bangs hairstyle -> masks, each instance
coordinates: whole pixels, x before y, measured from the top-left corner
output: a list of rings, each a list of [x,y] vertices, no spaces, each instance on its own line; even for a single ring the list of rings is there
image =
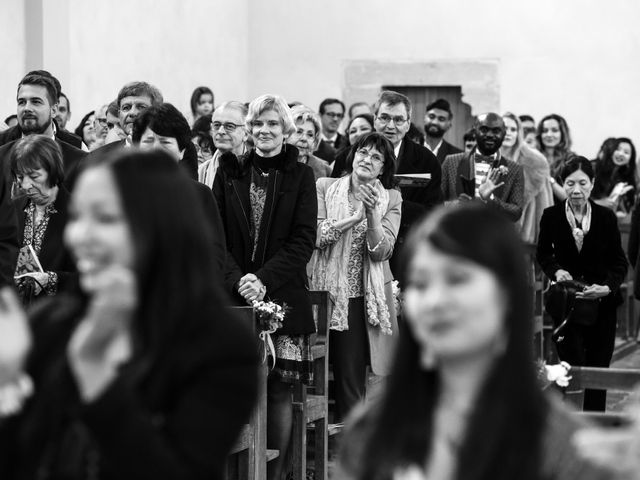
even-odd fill
[[[246,120],[246,127],[248,132],[252,132],[252,124],[264,111],[272,110],[276,112],[280,120],[285,137],[291,135],[296,129],[295,123],[291,114],[291,110],[288,106],[286,101],[281,96],[270,94],[265,94],[254,99],[249,105]]]
[[[549,114],[541,119],[537,127],[537,139],[541,149],[544,149],[544,144],[542,141],[542,131],[544,122],[548,120],[555,120],[558,122],[561,134],[561,138],[559,144],[554,148],[557,150],[564,153],[568,153],[571,149],[572,143],[569,127],[565,119],[561,116],[557,114]]]
[[[345,169],[348,175],[353,171],[353,160],[358,149],[365,148],[374,148],[382,154],[384,159],[383,170],[379,178],[384,188],[389,189],[394,188],[397,183],[394,176],[396,171],[396,163],[397,163],[393,146],[389,140],[383,135],[376,132],[372,132],[360,137],[351,148],[346,159]]]
[[[192,114],[195,118],[196,113],[196,109],[200,100],[201,96],[207,94],[211,95],[212,103],[214,105],[215,99],[213,92],[209,87],[204,86],[200,86],[195,88],[193,92],[190,101],[190,105]]]
[[[185,117],[171,103],[164,103],[157,106],[153,106],[147,109],[134,121],[132,139],[135,144],[139,143],[142,136],[148,128],[158,135],[175,138],[180,150],[184,150],[191,142],[191,131],[188,123]]]
[[[506,340],[505,351],[498,355],[475,401],[456,460],[458,466],[457,479],[471,479],[490,478],[496,480],[532,480],[540,478],[542,438],[548,407],[537,381],[533,359],[532,343],[533,331],[531,290],[528,282],[525,250],[516,229],[501,213],[483,205],[466,204],[454,209],[441,209],[420,223],[412,230],[402,251],[402,268],[405,279],[411,261],[423,245],[430,245],[442,253],[470,261],[489,270],[495,276],[507,299],[504,326]],[[400,336],[393,367],[386,390],[379,407],[370,410],[353,428],[368,429],[362,457],[347,466],[357,472],[356,479],[391,479],[397,466],[424,465],[435,431],[433,419],[438,399],[440,380],[438,370],[426,370],[420,365],[421,349],[410,329]]]
[[[146,82],[135,81],[126,84],[119,92],[117,98],[118,109],[123,98],[130,96],[146,96],[150,98],[152,106],[160,105],[163,101],[162,93],[154,86]]]
[[[318,114],[308,107],[303,105],[297,105],[290,109],[297,129],[299,123],[303,124],[308,121],[312,123],[314,127],[314,139],[312,147],[312,151],[314,151],[318,148],[321,139],[322,127],[320,116]]]
[[[151,356],[148,363],[161,360],[179,338],[197,339],[207,328],[207,323],[212,321],[210,306],[228,305],[226,299],[217,286],[223,282],[211,256],[205,254],[213,243],[213,233],[208,225],[202,203],[192,182],[170,155],[161,150],[147,151],[123,150],[92,163],[88,168],[107,168],[111,173],[122,204],[122,208],[131,232],[135,255],[135,271],[140,300],[134,320],[134,337],[142,351]]]
[[[373,133],[374,130],[375,132],[374,119],[374,118],[372,114],[364,113],[366,114],[360,114],[354,117],[348,122],[347,127],[345,131],[345,134],[347,138],[347,141],[349,141],[349,131],[354,121],[358,119],[363,119],[367,121],[371,127]]]
[[[65,181],[64,169],[61,150],[56,141],[45,135],[28,135],[16,141],[9,153],[9,160],[8,165],[11,178],[17,182],[17,175],[27,175],[34,170],[42,168],[48,173],[48,187],[59,186]]]

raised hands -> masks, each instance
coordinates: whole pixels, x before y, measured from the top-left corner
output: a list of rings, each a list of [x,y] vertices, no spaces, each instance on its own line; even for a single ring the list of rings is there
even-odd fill
[[[479,195],[481,199],[485,200],[489,199],[492,193],[498,188],[505,184],[499,180],[507,173],[507,169],[503,165],[498,167],[490,169],[484,182],[479,186],[478,191]]]

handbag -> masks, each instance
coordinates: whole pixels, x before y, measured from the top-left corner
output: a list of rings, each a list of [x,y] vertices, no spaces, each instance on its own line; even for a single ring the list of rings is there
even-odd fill
[[[553,320],[554,330],[552,334],[552,339],[557,342],[562,341],[562,332],[567,324],[572,324],[586,326],[594,325],[597,319],[600,299],[588,299],[576,298],[576,293],[583,291],[588,285],[582,281],[574,280],[568,280],[552,283],[549,287],[545,297],[545,310],[550,315]]]

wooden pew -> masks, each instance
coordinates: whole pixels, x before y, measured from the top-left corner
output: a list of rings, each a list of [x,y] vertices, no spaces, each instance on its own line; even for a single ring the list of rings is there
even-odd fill
[[[268,370],[267,362],[260,364],[259,375],[259,391],[258,400],[250,419],[249,423],[245,425],[229,456],[227,478],[235,480],[266,480],[267,462],[277,457],[279,453],[277,450],[267,450],[267,402],[266,389]],[[232,307],[232,309],[242,321],[246,322],[258,336],[258,332],[253,307],[246,307]],[[261,356],[263,349],[262,342],[258,339]]]
[[[572,377],[566,390],[570,392],[573,391],[580,391],[580,393],[575,393],[565,394],[565,399],[574,405],[578,410],[582,410],[585,388],[616,391],[631,392],[634,388],[640,384],[640,369],[601,368],[573,366],[568,374]],[[597,416],[600,414],[592,414],[592,416]],[[607,419],[603,417],[603,422]]]
[[[327,480],[328,446],[328,388],[329,366],[329,346],[328,323],[330,312],[330,293],[325,291],[310,291],[310,295],[316,322],[317,334],[312,345],[313,369],[313,381],[311,385],[298,384],[294,387],[293,424],[290,452],[294,480],[305,480],[307,465],[307,432],[312,430],[314,442],[314,466],[315,480]]]

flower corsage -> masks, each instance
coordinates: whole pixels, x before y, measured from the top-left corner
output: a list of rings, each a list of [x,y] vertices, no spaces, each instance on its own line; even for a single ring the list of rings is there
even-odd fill
[[[271,301],[267,302],[262,301],[253,303],[254,312],[257,318],[260,331],[259,336],[263,343],[264,347],[262,362],[266,361],[269,355],[272,360],[272,370],[275,365],[275,347],[271,338],[271,334],[275,333],[278,329],[282,328],[286,310],[286,304],[280,305]]]
[[[563,388],[568,387],[569,381],[572,377],[568,375],[571,368],[571,365],[563,361],[558,364],[552,365],[547,365],[546,362],[538,361],[537,364],[538,379],[544,387],[553,384]]]

